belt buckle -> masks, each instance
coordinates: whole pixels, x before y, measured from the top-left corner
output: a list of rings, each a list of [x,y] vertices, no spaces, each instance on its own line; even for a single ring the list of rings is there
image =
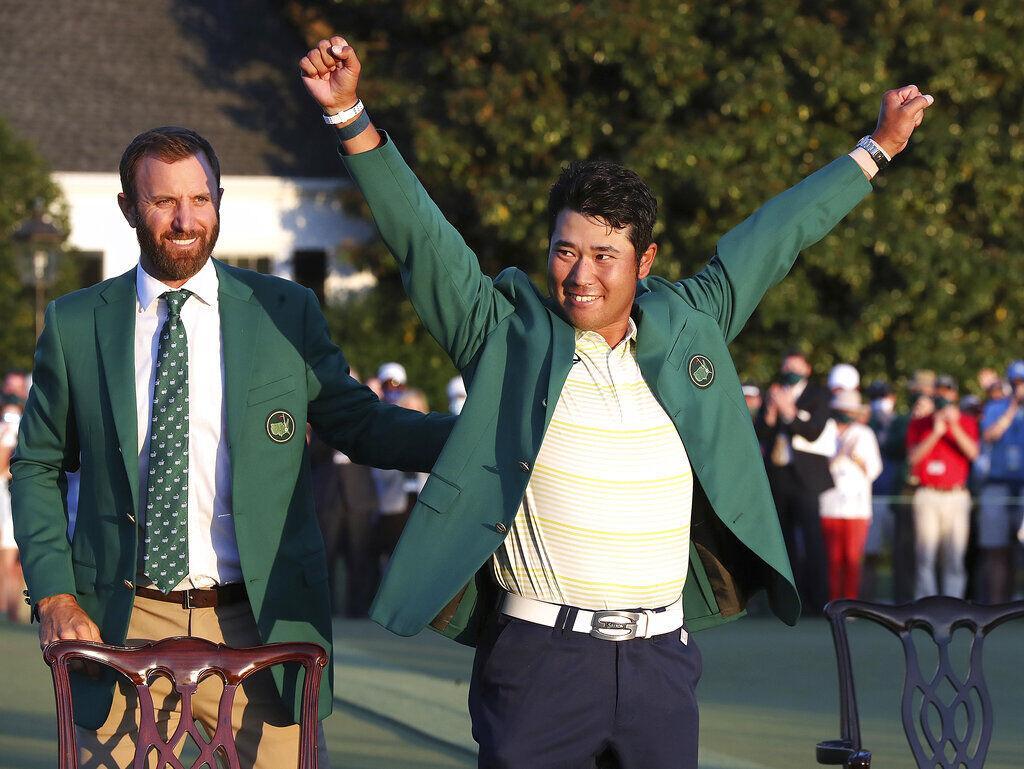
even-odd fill
[[[186,589],[184,592],[184,608],[191,610],[197,608],[193,603],[192,589]]]
[[[589,634],[593,637],[604,640],[615,641],[629,640],[637,637],[638,624],[641,614],[636,612],[614,610],[594,611],[592,618],[592,628]]]

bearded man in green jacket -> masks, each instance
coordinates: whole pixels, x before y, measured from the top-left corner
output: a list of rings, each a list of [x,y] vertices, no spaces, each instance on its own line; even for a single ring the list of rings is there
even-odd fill
[[[126,273],[51,302],[35,356],[34,377],[11,470],[15,531],[42,646],[62,638],[130,645],[185,634],[242,648],[277,641],[313,641],[330,652],[332,636],[324,545],[314,512],[305,428],[308,421],[324,441],[364,464],[427,471],[450,432],[452,418],[420,414],[383,403],[350,376],[344,356],[330,340],[315,294],[296,283],[223,264],[211,257],[220,227],[220,166],[209,141],[187,128],[164,126],[137,136],[122,155],[120,209],[140,240],[140,263]],[[235,694],[231,713],[241,764],[259,769],[296,765],[301,692],[294,668],[254,674]],[[107,672],[99,678],[73,674],[72,684],[82,768],[129,766],[134,750],[138,705],[134,687]],[[199,685],[191,712],[212,734],[218,723],[219,692],[212,677]],[[158,720],[173,734],[183,708],[164,677],[152,685]],[[72,540],[67,539],[66,473],[81,472],[78,512]],[[319,718],[332,711],[332,666],[328,664],[320,691]]]
[[[426,327],[450,355],[466,381],[469,399],[421,495],[372,609],[371,617],[398,634],[412,635],[428,624],[457,640],[478,645],[469,701],[480,766],[531,769],[593,766],[595,756],[612,752],[623,769],[697,766],[697,711],[695,693],[701,658],[688,633],[737,618],[753,592],[766,589],[771,609],[788,624],[796,621],[800,606],[758,447],[728,348],[767,289],[786,275],[800,251],[823,237],[870,189],[869,178],[906,144],[931,100],[912,86],[886,93],[876,130],[855,149],[773,200],[723,237],[705,270],[676,284],[649,275],[658,248],[652,238],[657,201],[637,174],[609,162],[573,163],[561,173],[549,196],[548,296],[513,267],[491,280],[482,274],[474,255],[432,202],[388,137],[375,129],[357,96],[360,62],[344,38],[322,39],[300,62],[303,82],[338,133],[345,165],[367,200],[384,241],[399,262],[407,293]]]

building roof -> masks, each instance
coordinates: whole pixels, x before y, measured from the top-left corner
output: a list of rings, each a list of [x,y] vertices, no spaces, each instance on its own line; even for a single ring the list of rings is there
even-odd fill
[[[294,177],[334,176],[340,172],[333,140],[299,81],[297,61],[307,48],[274,0],[46,0],[42,2],[0,0],[0,116],[23,138],[33,141],[54,171],[115,172],[123,149],[140,131],[171,123],[191,127],[209,139],[219,155],[223,173]]]

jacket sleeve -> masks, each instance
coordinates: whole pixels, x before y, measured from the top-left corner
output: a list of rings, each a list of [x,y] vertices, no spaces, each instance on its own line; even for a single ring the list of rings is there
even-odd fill
[[[68,515],[66,504],[66,472],[78,469],[79,445],[71,406],[68,375],[55,304],[51,302],[46,311],[44,328],[37,343],[33,372],[33,384],[20,426],[18,445],[11,463],[11,493],[15,533],[31,603],[55,594],[75,594],[76,590],[69,542],[67,537]]]
[[[308,417],[315,431],[327,443],[347,455],[356,463],[389,469],[426,472],[431,470],[454,424],[455,417],[438,414],[425,414],[381,402],[372,391],[349,376],[349,367],[341,351],[330,339],[325,320],[314,294],[308,291],[305,309],[305,350],[307,389],[309,397]]]
[[[406,292],[424,325],[461,371],[471,361],[491,329],[513,311],[511,303],[495,289],[491,279],[482,273],[476,256],[436,206],[386,134],[382,134],[383,144],[371,151],[342,157],[353,179],[364,195],[383,241],[398,262]]]
[[[850,156],[842,156],[786,191],[773,198],[719,240],[714,257],[701,272],[676,284],[676,290],[695,307],[716,319],[727,342],[731,342],[739,333],[767,290],[782,280],[790,270],[800,252],[822,238],[865,197],[871,188],[859,165]]]

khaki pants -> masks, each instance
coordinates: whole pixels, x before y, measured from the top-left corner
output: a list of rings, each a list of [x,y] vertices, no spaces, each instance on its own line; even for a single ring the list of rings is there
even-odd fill
[[[916,575],[915,598],[920,598],[939,594],[961,598],[965,596],[967,576],[965,566],[965,558],[970,532],[971,497],[966,489],[945,490],[928,487],[920,487],[915,491],[912,502],[916,540],[915,554],[916,562]],[[936,582],[936,564],[942,568],[942,586]]]
[[[232,725],[241,766],[245,769],[282,769],[298,766],[299,726],[291,722],[290,712],[285,709],[274,686],[268,669],[250,677],[236,693],[232,711]],[[125,644],[129,646],[175,636],[191,636],[237,647],[255,646],[261,644],[249,603],[245,601],[222,607],[190,610],[171,603],[136,597]],[[106,722],[95,732],[77,727],[80,769],[121,769],[132,766],[139,721],[137,693],[133,685],[121,681],[115,690],[113,704]],[[159,735],[165,739],[178,727],[180,713],[180,700],[166,676],[157,676],[151,686]],[[193,715],[209,736],[216,728],[218,706],[224,683],[215,675],[204,680],[192,698]],[[318,724],[319,762],[320,769],[329,769],[323,727]],[[150,754],[149,768],[156,767],[155,751]],[[180,753],[180,743],[174,751]]]

